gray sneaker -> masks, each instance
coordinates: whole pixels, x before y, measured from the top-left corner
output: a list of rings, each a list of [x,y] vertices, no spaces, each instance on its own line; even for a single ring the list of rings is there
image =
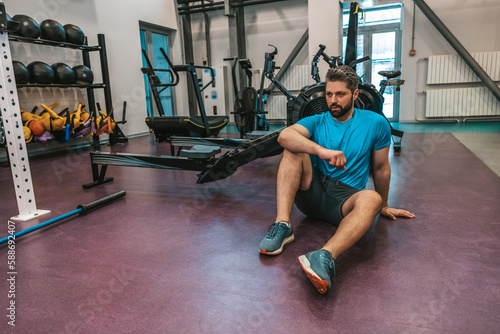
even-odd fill
[[[331,254],[328,250],[316,250],[318,251],[313,251],[301,256],[298,258],[303,269],[312,283],[321,294],[326,293],[331,286],[331,275],[335,276],[335,262]]]
[[[277,255],[281,253],[285,245],[293,241],[294,239],[293,229],[291,225],[284,222],[276,222],[271,225],[265,238],[261,242],[259,247],[259,251],[261,254],[272,255]]]

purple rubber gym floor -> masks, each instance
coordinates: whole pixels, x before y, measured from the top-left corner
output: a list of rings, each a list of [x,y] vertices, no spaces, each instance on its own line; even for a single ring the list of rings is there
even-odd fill
[[[418,134],[406,133],[400,156],[391,155],[392,175],[390,206],[407,209],[416,214],[416,219],[391,221],[379,216],[368,234],[350,250],[339,258],[334,286],[326,295],[319,295],[302,270],[296,257],[322,246],[336,230],[325,222],[313,222],[294,209],[295,241],[287,246],[281,255],[274,257],[259,255],[258,245],[275,217],[275,179],[279,157],[258,160],[242,167],[228,179],[202,185],[196,184],[196,172],[110,166],[107,171],[114,181],[89,190],[82,190],[82,184],[91,181],[89,149],[33,159],[30,163],[38,209],[52,210],[50,214],[15,225],[18,231],[76,209],[77,204],[90,202],[121,190],[127,191],[127,196],[84,216],[78,215],[21,237],[16,242],[16,264],[15,299],[8,298],[8,247],[0,245],[0,269],[4,278],[0,286],[0,333],[421,333],[497,333],[500,325],[500,178],[451,135],[438,133]],[[0,169],[2,236],[7,235],[7,220],[18,213],[10,168]],[[169,152],[168,144],[153,144],[150,137],[132,138],[127,145],[113,146],[111,150],[138,153]],[[9,300],[15,300],[15,329],[8,324]]]

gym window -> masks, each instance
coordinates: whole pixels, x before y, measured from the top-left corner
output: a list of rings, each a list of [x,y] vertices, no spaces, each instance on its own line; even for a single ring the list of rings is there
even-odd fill
[[[377,72],[384,70],[401,70],[402,46],[402,22],[403,8],[402,4],[394,4],[380,6],[363,8],[363,12],[358,15],[357,58],[360,58],[366,55],[370,56],[371,60],[358,65],[356,69],[363,82],[371,83],[379,88],[382,77]],[[387,118],[392,121],[396,121],[399,119],[400,99],[400,93],[390,86],[386,88],[384,95],[384,113]],[[344,58],[345,56],[345,48],[347,37],[347,31],[349,20],[349,6],[343,11],[343,32]]]

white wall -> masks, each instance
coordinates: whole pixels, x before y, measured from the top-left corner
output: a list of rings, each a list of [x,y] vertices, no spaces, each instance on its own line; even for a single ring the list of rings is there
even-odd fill
[[[139,30],[139,19],[148,22],[178,30],[176,11],[174,1],[156,0],[129,1],[111,0],[101,1],[89,0],[4,0],[7,13],[12,16],[19,14],[29,15],[40,23],[49,17],[63,24],[72,23],[82,28],[89,40],[89,45],[97,45],[97,34],[105,34],[113,102],[117,119],[121,119],[122,101],[127,100],[127,123],[121,127],[125,134],[134,134],[148,131],[144,121],[147,114],[144,93],[144,83],[141,71],[141,50]],[[16,43],[11,43],[12,47],[13,59],[28,63],[35,60],[45,61],[50,64],[59,61],[72,65],[81,64],[81,52],[67,49]],[[50,104],[55,100],[67,100],[66,107],[76,106],[77,101],[82,98],[83,90],[63,89],[24,89],[19,90],[21,108],[29,110],[38,103]],[[181,38],[177,33],[172,42],[173,59],[181,59]],[[98,54],[92,54],[91,59],[93,71],[96,77],[95,82],[99,82],[100,75]],[[104,97],[100,91],[95,97],[104,109]],[[183,98],[182,91],[177,96]]]
[[[253,70],[263,68],[265,53],[275,50],[267,44],[275,45],[279,51],[275,58],[277,66],[281,66],[286,60],[308,28],[307,0],[287,0],[289,1],[257,5],[244,7],[247,58],[251,61]],[[236,56],[230,54],[228,33],[229,29],[227,17],[223,16],[223,10],[208,12],[211,23],[211,53],[212,66],[228,66],[228,74],[230,75],[230,63],[222,58]],[[196,64],[201,64],[206,56],[206,47],[203,18],[202,14],[191,14],[192,26],[193,44],[195,56],[194,60]],[[295,60],[293,64],[306,64],[308,60],[308,48],[306,44]],[[232,80],[228,77],[231,92],[228,96],[232,100],[228,105],[233,105]],[[260,84],[260,77],[254,76],[253,81],[253,86],[258,88]],[[266,87],[271,83],[267,81]]]
[[[316,53],[319,49],[319,45],[322,44],[326,46],[325,52],[330,56],[337,56],[342,54],[341,43],[342,45],[342,9],[340,3],[337,1],[323,0],[312,0],[308,2],[310,40],[309,41],[309,50],[308,65]],[[328,64],[321,60],[318,64],[319,73],[322,80],[328,69]],[[312,77],[310,83],[313,83]]]
[[[410,58],[413,12],[413,2],[407,0],[404,7],[403,52],[403,77],[407,80],[402,88],[402,100],[406,102],[401,106],[400,122],[414,122],[416,116],[421,118],[424,112],[425,98],[417,93],[426,90],[425,77],[427,63],[425,59],[432,55],[440,55],[457,54],[452,47],[426,17],[417,6],[415,17],[415,34],[414,47],[416,51],[416,56]],[[479,1],[471,0],[426,0],[427,4],[465,48],[469,53],[500,50],[500,23],[498,19],[500,12],[500,0],[483,0]]]
[[[251,61],[254,68],[262,68],[264,61],[264,54],[273,50],[268,44],[274,45],[278,48],[277,63],[280,64],[284,62],[308,27],[307,0],[291,0],[284,2],[278,2],[244,7],[245,14],[246,44],[247,56]],[[223,10],[208,12],[211,23],[211,31],[212,65],[216,66],[229,64],[224,62],[222,58],[232,56],[229,50],[228,19],[223,14]],[[200,64],[206,54],[205,47],[205,34],[202,14],[191,14],[193,40],[195,55],[195,62]],[[304,61],[304,54],[297,62]]]

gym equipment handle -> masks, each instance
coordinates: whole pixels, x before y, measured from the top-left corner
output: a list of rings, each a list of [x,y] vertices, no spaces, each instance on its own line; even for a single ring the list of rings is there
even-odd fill
[[[107,196],[103,198],[87,204],[81,204],[77,206],[77,209],[81,209],[80,215],[85,215],[90,211],[107,204],[114,200],[125,196],[126,192],[122,190],[120,192]]]
[[[359,63],[370,60],[370,57],[368,56],[366,56],[355,60],[348,64],[348,66],[353,67]]]

